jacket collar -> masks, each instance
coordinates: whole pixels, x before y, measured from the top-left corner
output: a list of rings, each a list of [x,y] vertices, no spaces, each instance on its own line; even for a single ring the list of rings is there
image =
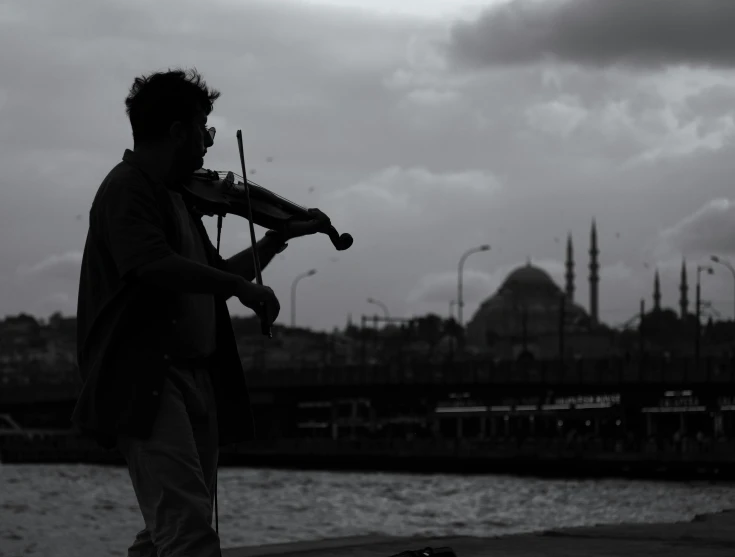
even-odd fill
[[[168,191],[164,177],[154,166],[148,163],[132,150],[126,149],[122,160],[142,172],[152,186],[154,194],[161,204],[161,208],[166,216],[169,223],[172,223],[174,236],[173,237],[174,245],[172,246],[177,253],[181,253],[181,245],[182,239],[179,227],[176,223],[176,218],[175,208]]]
[[[122,160],[135,167],[143,173],[153,182],[160,185],[165,186],[165,177],[162,171],[146,160],[137,153],[129,149],[126,149],[123,155]]]

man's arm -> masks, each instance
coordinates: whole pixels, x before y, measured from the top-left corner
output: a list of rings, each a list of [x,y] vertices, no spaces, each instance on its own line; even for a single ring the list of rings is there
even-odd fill
[[[223,261],[224,266],[222,270],[242,277],[249,281],[255,280],[255,270],[253,261],[252,248],[248,248]],[[287,245],[277,234],[269,232],[255,245],[258,253],[261,269],[265,269],[267,265],[271,262],[275,255],[281,252]]]
[[[317,209],[308,209],[311,219],[307,220],[288,221],[282,231],[269,230],[261,241],[256,243],[261,269],[265,268],[275,256],[287,247],[287,242],[292,239],[325,231],[325,226],[330,224],[329,218],[323,213]],[[255,273],[251,247],[225,260],[217,252],[209,241],[215,268],[235,274],[251,281],[255,279]],[[208,238],[205,230],[204,235]]]
[[[150,189],[141,187],[137,184],[118,182],[109,183],[97,209],[102,239],[107,246],[122,279],[128,281],[140,281],[163,288],[182,292],[199,293],[210,293],[227,297],[233,296],[244,287],[244,280],[235,274],[200,264],[176,254],[167,242],[163,228],[163,219]]]
[[[284,229],[278,232],[270,229],[262,240],[256,243],[261,269],[265,268],[275,256],[287,247],[287,242],[292,239],[325,231],[325,226],[329,224],[329,218],[323,213],[317,209],[308,209],[311,219],[302,221],[287,222]],[[225,260],[217,252],[209,241],[215,268],[235,274],[251,281],[255,279],[255,272],[251,247]],[[208,238],[205,230],[204,235]]]
[[[176,254],[161,259],[147,264],[136,270],[135,277],[145,283],[165,289],[186,293],[192,293],[213,294],[228,299],[241,291],[245,282],[241,276],[201,264]]]

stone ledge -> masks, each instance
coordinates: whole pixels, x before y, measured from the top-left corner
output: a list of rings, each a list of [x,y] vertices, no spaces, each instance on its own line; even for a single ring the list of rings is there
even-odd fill
[[[317,554],[321,557],[389,557],[402,551],[432,547],[449,546],[461,557],[649,557],[653,555],[665,555],[669,557],[732,557],[735,553],[735,511],[725,511],[718,513],[697,516],[692,521],[664,524],[625,524],[551,530],[534,534],[523,534],[489,538],[459,536],[432,538],[376,536],[362,536],[313,541],[223,549],[223,557],[255,557],[266,556],[293,557],[306,554]]]

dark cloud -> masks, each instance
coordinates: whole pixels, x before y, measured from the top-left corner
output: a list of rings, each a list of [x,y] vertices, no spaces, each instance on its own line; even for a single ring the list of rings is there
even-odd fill
[[[732,68],[735,64],[735,2],[729,0],[514,0],[508,3],[488,9],[476,21],[457,23],[452,30],[449,52],[455,61],[468,66],[497,66],[520,65],[555,59],[587,66],[623,66],[639,68],[656,68],[673,65],[707,66]]]
[[[602,266],[640,260],[640,245],[711,199],[730,198],[735,146],[726,132],[734,86],[719,72],[688,68],[634,75],[627,71],[595,72],[580,64],[521,65],[504,71],[456,73],[434,49],[444,24],[373,17],[358,12],[277,0],[255,1],[131,0],[113,5],[95,0],[14,2],[10,17],[0,17],[0,49],[13,54],[0,59],[0,71],[10,78],[0,85],[0,167],[0,237],[0,303],[0,315],[33,309],[73,311],[81,252],[87,232],[87,213],[99,183],[132,140],[122,102],[134,76],[179,65],[199,68],[209,84],[224,92],[209,120],[218,130],[217,143],[206,159],[208,168],[238,170],[235,131],[242,127],[249,166],[261,184],[298,203],[323,208],[340,231],[354,234],[355,246],[338,256],[324,236],[299,240],[266,270],[265,281],[287,299],[293,278],[308,268],[320,269],[299,301],[299,322],[324,329],[343,322],[348,311],[358,317],[368,292],[387,304],[395,316],[447,310],[458,259],[468,246],[492,243],[492,253],[467,266],[467,314],[495,288],[485,285],[485,273],[497,277],[528,255],[537,260],[563,261],[565,232],[573,233],[580,269],[586,264],[590,217],[598,217]],[[641,294],[635,283],[611,278],[605,282],[602,311],[610,317],[619,305],[622,318],[635,311]],[[221,252],[226,257],[250,245],[246,220],[225,219]],[[414,303],[412,296],[446,272],[446,289]],[[645,294],[650,293],[650,271],[636,268],[635,273],[645,272]],[[229,304],[234,315],[245,311],[236,299]],[[216,237],[215,219],[206,220],[211,239]],[[643,163],[624,166],[639,157]]]

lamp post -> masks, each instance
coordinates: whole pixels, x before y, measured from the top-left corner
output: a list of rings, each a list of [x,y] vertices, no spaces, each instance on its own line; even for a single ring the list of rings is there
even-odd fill
[[[735,288],[735,267],[726,260],[724,260],[719,257],[715,255],[711,255],[711,260],[716,263],[720,264],[726,267],[730,272],[733,277],[733,284]],[[733,316],[735,322],[735,310]],[[734,305],[735,303],[735,295],[734,297]]]
[[[459,261],[458,272],[458,294],[457,298],[458,314],[458,323],[460,327],[463,325],[463,284],[462,280],[463,274],[463,267],[467,257],[475,253],[484,251],[488,251],[491,249],[489,245],[485,244],[467,251],[462,255]]]
[[[386,319],[390,318],[389,312],[387,306],[383,303],[378,300],[375,299],[370,297],[371,298],[366,298],[368,303],[376,305],[382,309],[384,313],[384,315]]]
[[[701,326],[700,322],[701,308],[701,273],[706,272],[711,275],[714,274],[714,270],[711,266],[703,265],[697,265],[697,275],[695,295],[695,317],[696,315],[695,324],[695,369],[699,369],[700,349]]]
[[[300,280],[309,276],[316,274],[316,270],[312,269],[308,271],[297,276],[294,280],[292,284],[291,291],[291,327],[295,329],[295,315],[296,307],[295,303],[296,291],[296,286]]]

